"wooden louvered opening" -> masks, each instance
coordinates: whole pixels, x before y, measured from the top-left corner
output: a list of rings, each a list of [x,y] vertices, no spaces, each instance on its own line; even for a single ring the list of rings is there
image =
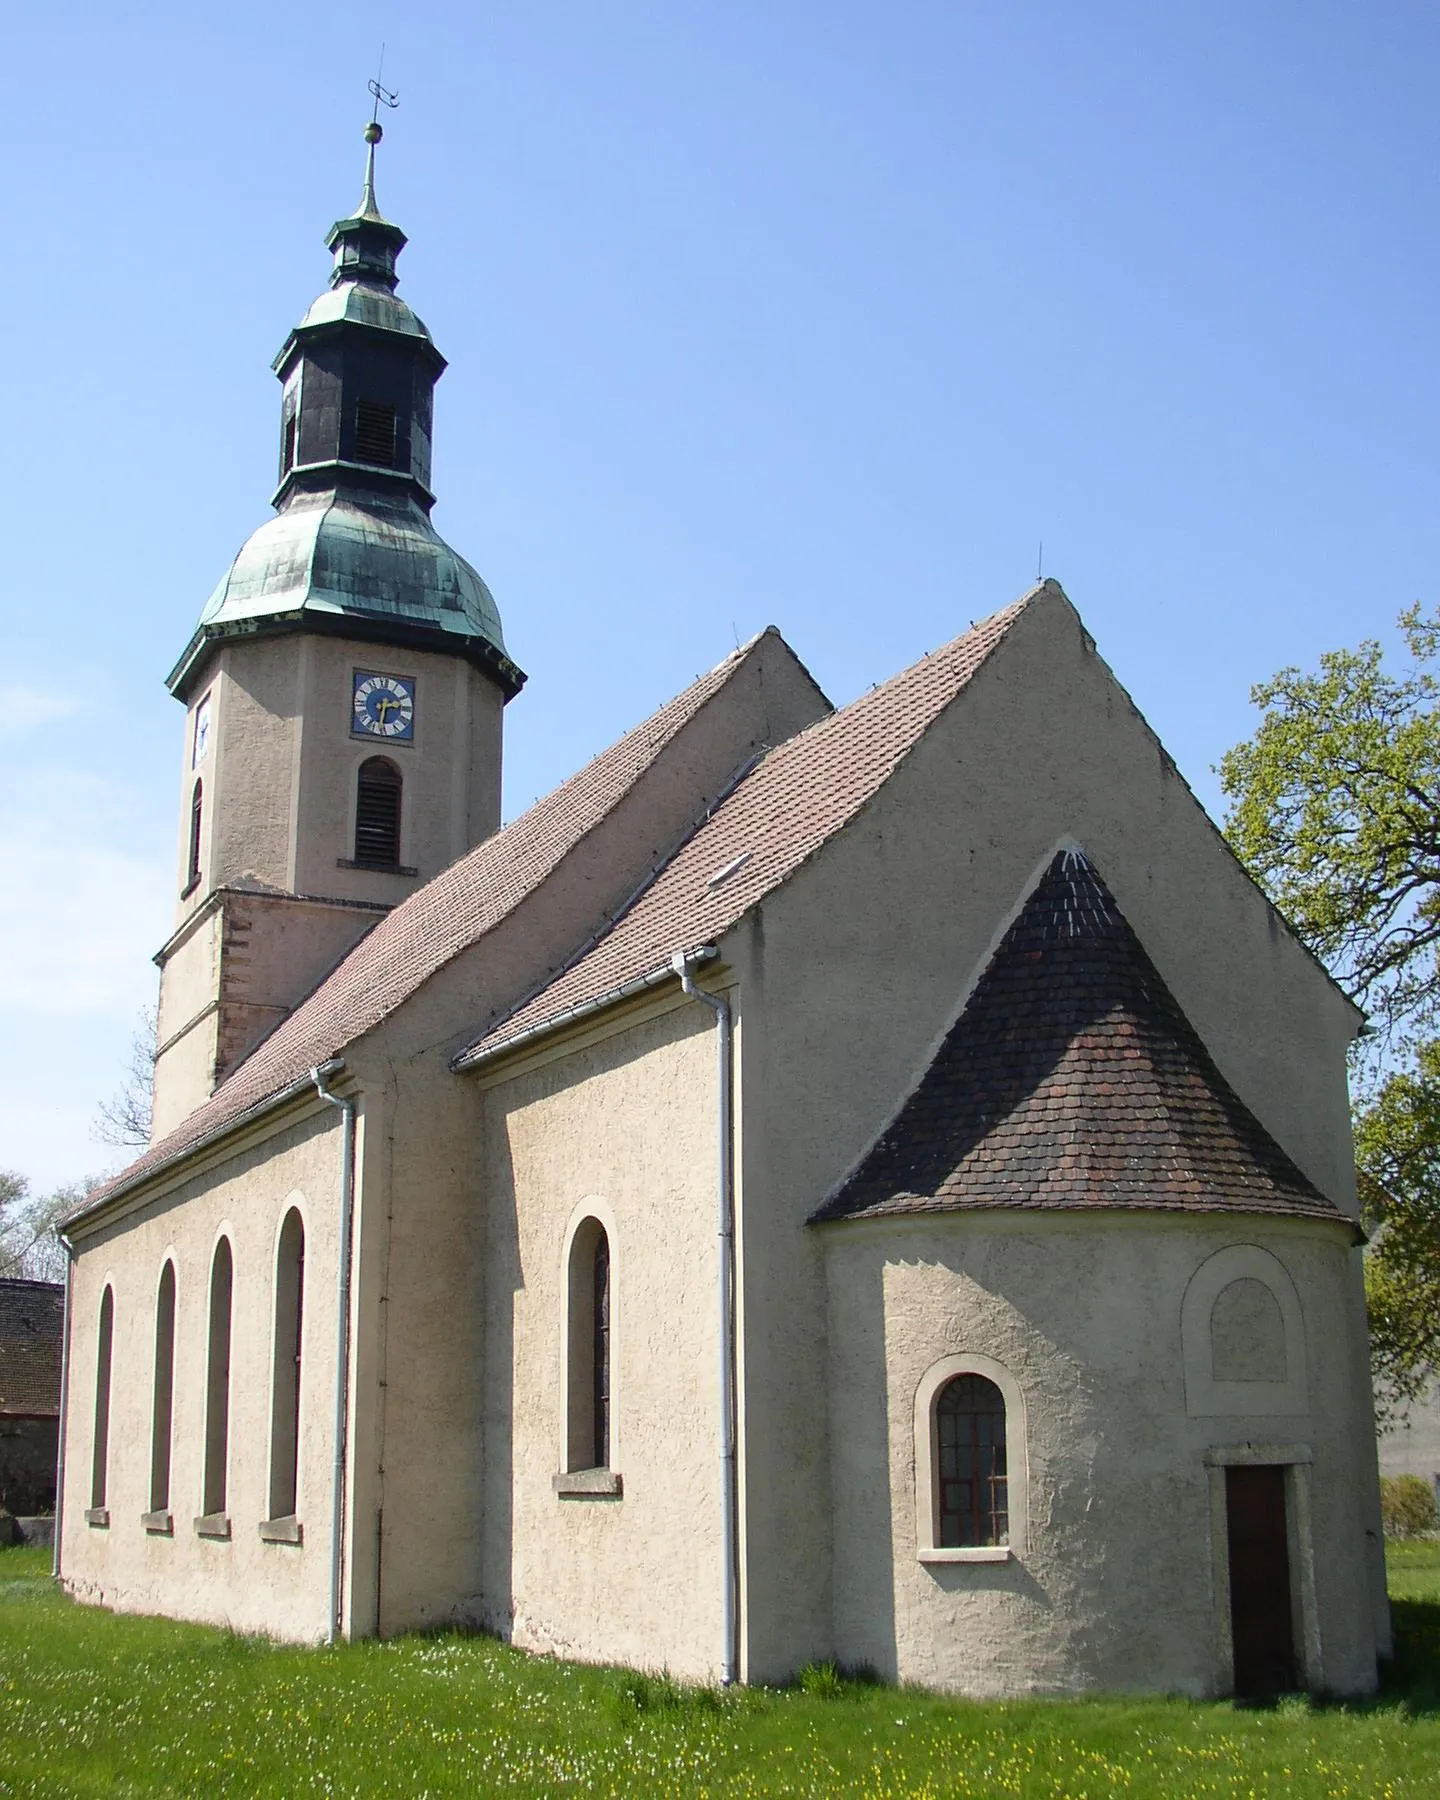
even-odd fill
[[[357,403],[355,438],[355,456],[358,461],[380,467],[395,467],[397,414],[395,407],[362,400]]]
[[[354,862],[358,865],[393,869],[399,865],[402,785],[401,773],[388,759],[375,757],[362,764],[358,773]]]
[[[292,413],[284,420],[282,452],[282,475],[288,474],[295,464],[297,428],[297,416]]]

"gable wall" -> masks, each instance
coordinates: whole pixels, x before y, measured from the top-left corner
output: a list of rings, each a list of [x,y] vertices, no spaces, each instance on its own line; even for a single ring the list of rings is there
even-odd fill
[[[1056,590],[1033,601],[985,666],[862,815],[735,932],[726,950],[746,991],[750,1023],[742,1078],[745,1156],[741,1242],[749,1676],[771,1680],[824,1649],[831,1632],[825,1284],[821,1244],[803,1220],[874,1139],[919,1078],[1035,874],[1065,833],[1080,840],[1231,1084],[1304,1171],[1342,1207],[1354,1207],[1344,1055],[1355,1017],[1237,867]]]

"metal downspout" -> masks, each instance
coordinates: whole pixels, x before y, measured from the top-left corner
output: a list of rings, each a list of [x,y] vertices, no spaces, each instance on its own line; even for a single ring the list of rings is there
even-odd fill
[[[327,1090],[325,1079],[343,1065],[337,1062],[313,1068],[310,1075],[320,1098],[343,1112],[339,1207],[337,1358],[333,1439],[331,1554],[327,1643],[334,1645],[342,1631],[341,1600],[345,1498],[345,1469],[348,1417],[355,1124],[356,1106],[354,1098],[342,1098]]]
[[[722,1686],[730,1687],[738,1678],[738,1564],[737,1447],[735,1392],[735,1228],[733,1134],[733,1026],[731,1008],[726,998],[703,991],[695,984],[686,952],[676,952],[670,961],[686,996],[711,1008],[716,1019],[718,1125],[717,1199],[719,1348],[722,1575]]]
[[[53,1548],[52,1553],[52,1577],[58,1580],[61,1571],[67,1431],[73,1272],[75,1253],[71,1240],[61,1231],[56,1236],[66,1252],[66,1269],[62,1332],[62,1351]]]

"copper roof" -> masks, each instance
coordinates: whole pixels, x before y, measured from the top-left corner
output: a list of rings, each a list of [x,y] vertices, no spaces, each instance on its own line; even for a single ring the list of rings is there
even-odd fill
[[[0,1414],[59,1415],[64,1304],[64,1286],[32,1280],[0,1279]]]
[[[1013,923],[921,1082],[862,1162],[816,1213],[814,1221],[992,1208],[1230,1211],[1342,1219],[1230,1088],[1171,994],[1101,878],[1080,850],[1058,853]]]
[[[184,1122],[86,1200],[84,1213],[283,1092],[381,1022],[434,974],[493,929],[554,871],[563,858],[614,809],[671,739],[722,689],[766,633],[742,646],[527,811],[409,896],[370,931],[329,975]]]
[[[484,1059],[551,1020],[558,1020],[667,963],[674,952],[693,950],[714,940],[788,877],[865,806],[942,711],[956,698],[1034,596],[1027,595],[881,685],[769,752],[690,838],[610,931],[574,965],[456,1057],[457,1066]]]

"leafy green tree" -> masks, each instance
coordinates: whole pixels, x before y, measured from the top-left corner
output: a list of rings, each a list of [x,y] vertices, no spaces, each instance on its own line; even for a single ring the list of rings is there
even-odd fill
[[[1323,655],[1318,674],[1287,668],[1251,691],[1264,716],[1254,737],[1231,750],[1219,765],[1222,785],[1230,804],[1225,827],[1234,849],[1295,928],[1377,1026],[1385,1047],[1402,1051],[1440,1030],[1440,677],[1440,615],[1427,620],[1413,607],[1398,621],[1409,652],[1409,666],[1399,673],[1388,671],[1378,641]]]
[[[1326,654],[1314,674],[1289,667],[1251,692],[1263,718],[1254,736],[1225,755],[1219,772],[1230,806],[1225,825],[1231,844],[1295,929],[1372,1019],[1376,1032],[1358,1062],[1360,1096],[1355,1113],[1357,1170],[1371,1243],[1365,1274],[1377,1398],[1382,1414],[1402,1413],[1440,1369],[1440,827],[1440,616],[1425,618],[1416,606],[1400,616],[1408,666],[1391,671],[1377,641]]]

